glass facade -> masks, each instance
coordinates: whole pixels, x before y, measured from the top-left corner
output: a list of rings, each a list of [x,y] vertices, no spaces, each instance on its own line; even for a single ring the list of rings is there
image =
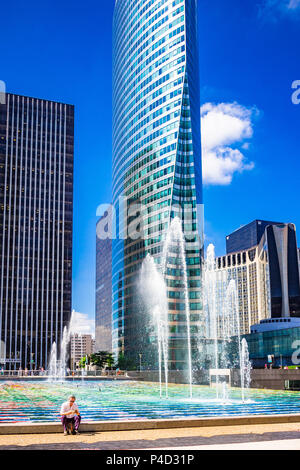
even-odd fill
[[[268,355],[274,355],[274,367],[284,366],[299,365],[298,361],[300,362],[299,356],[300,334],[300,327],[296,328],[292,328],[268,331],[257,333],[253,333],[249,335],[245,335],[248,345],[250,359],[254,366],[255,367],[264,367],[268,360]]]
[[[238,229],[231,234],[226,237],[226,250],[227,254],[233,253],[239,251],[246,250],[254,247],[259,244],[267,226],[280,224],[280,222],[274,222],[268,221],[256,220]]]
[[[197,35],[197,19],[196,0],[117,0],[115,7],[114,17],[113,64],[113,204],[116,211],[116,223],[117,239],[113,240],[112,251],[112,338],[114,354],[125,353],[137,363],[139,354],[144,353],[149,340],[139,306],[136,289],[141,264],[147,253],[151,254],[159,266],[161,262],[163,240],[172,218],[180,215],[185,233],[189,233],[189,242],[186,247],[191,316],[191,332],[194,340],[201,329],[202,302],[201,297],[201,244],[199,238],[197,204],[202,204],[199,75]],[[179,279],[183,277],[177,264],[177,256],[175,252],[168,260],[167,278],[169,303],[170,353],[170,368],[184,368],[186,359],[186,323],[184,319],[184,301]],[[134,217],[139,215],[141,221],[136,228],[141,232],[139,237],[128,237],[127,227],[134,225]]]
[[[98,231],[97,229],[96,246],[96,305],[95,328],[95,345],[96,351],[107,351],[111,352],[112,348],[112,301],[112,242],[110,238],[103,239],[98,236]],[[97,227],[101,223],[101,219],[97,222]]]
[[[300,317],[300,282],[296,233],[296,229],[294,224],[280,224],[267,227],[262,241],[264,245],[264,249],[267,254],[270,274],[270,291],[271,313],[272,318],[287,317]]]
[[[16,95],[6,94],[6,104],[0,104],[0,280],[0,317],[1,339],[4,349],[0,359],[7,369],[47,367],[51,346],[54,340],[59,346],[64,326],[70,321],[71,310],[72,248],[73,194],[74,106]]]

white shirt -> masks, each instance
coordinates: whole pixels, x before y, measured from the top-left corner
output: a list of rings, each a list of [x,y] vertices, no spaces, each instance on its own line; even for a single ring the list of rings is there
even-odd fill
[[[75,401],[72,405],[71,407],[69,402],[65,402],[64,404],[63,402],[60,413],[62,415],[72,410],[74,413],[66,415],[66,417],[70,419],[74,417],[76,414],[75,412],[76,410],[79,411],[78,407]]]

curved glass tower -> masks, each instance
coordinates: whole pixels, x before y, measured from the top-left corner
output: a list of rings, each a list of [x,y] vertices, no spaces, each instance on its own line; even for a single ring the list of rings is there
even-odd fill
[[[189,234],[189,242],[186,247],[191,319],[191,335],[196,337],[201,327],[201,247],[199,241],[199,207],[202,203],[199,76],[197,33],[197,15],[196,0],[116,0],[114,16],[113,65],[113,202],[116,212],[117,239],[113,241],[112,276],[113,351],[117,354],[125,353],[137,366],[140,354],[145,354],[147,338],[136,294],[136,286],[142,261],[149,252],[154,257],[157,263],[161,262],[163,241],[172,218],[181,216],[184,231]],[[185,368],[186,324],[184,313],[184,301],[179,279],[182,273],[176,264],[176,255],[168,260],[167,280],[169,304],[170,368]],[[140,223],[135,225],[138,214],[141,218]]]

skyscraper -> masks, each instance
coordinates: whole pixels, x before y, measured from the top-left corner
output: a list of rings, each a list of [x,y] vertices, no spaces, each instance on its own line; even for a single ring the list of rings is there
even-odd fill
[[[224,256],[216,258],[216,306],[218,313],[218,333],[221,338],[224,327],[224,317],[229,314],[226,311],[226,296],[230,281],[234,280],[237,291],[237,299],[239,315],[239,329],[241,334],[245,334],[250,333],[252,325],[270,316],[269,301],[269,284],[270,286],[267,253],[263,251],[262,244],[258,244],[250,249],[228,254]],[[238,332],[234,331],[235,335]]]
[[[287,224],[275,224],[266,225],[263,234],[258,238],[259,242],[255,245],[251,242],[252,248],[232,253],[216,258],[216,302],[219,319],[219,330],[222,331],[222,323],[226,314],[226,293],[230,280],[235,280],[236,284],[239,313],[239,326],[241,334],[246,334],[253,330],[257,332],[280,327],[291,327],[300,324],[300,290],[298,252],[295,225],[291,223]],[[255,226],[256,221],[245,227]]]
[[[300,336],[300,285],[298,255],[296,232],[295,224],[289,223],[287,224],[269,225],[266,229],[260,244],[262,248],[260,257],[266,256],[269,275],[268,289],[269,293],[269,317],[251,326],[251,334],[246,336],[249,347],[250,356],[251,360],[256,367],[262,367],[266,362],[267,355],[274,355],[274,366],[285,365],[295,365],[294,356]]]
[[[1,339],[4,345],[4,353],[1,358],[6,368],[27,367],[31,369],[47,366],[51,345],[55,341],[59,347],[63,329],[71,317],[72,236],[73,204],[73,158],[74,136],[74,106],[55,102],[10,94],[6,94],[4,103],[0,104],[0,303],[0,317]]]
[[[233,253],[244,250],[247,250],[256,246],[259,244],[264,234],[266,227],[270,225],[277,225],[282,222],[274,222],[262,220],[255,220],[250,223],[239,228],[232,233],[226,237],[226,250],[227,254]]]
[[[190,234],[187,256],[187,268],[191,315],[191,333],[197,335],[202,309],[201,298],[201,246],[199,242],[197,220],[197,205],[202,204],[199,77],[196,0],[116,0],[114,13],[113,68],[113,205],[116,212],[116,225],[117,239],[113,240],[112,250],[113,350],[116,354],[122,352],[129,356],[137,363],[139,354],[144,354],[148,335],[143,324],[143,318],[136,291],[141,264],[148,252],[154,257],[158,265],[161,263],[162,245],[171,220],[176,216],[181,216],[184,231]],[[184,298],[179,279],[182,275],[176,261],[176,254],[168,261],[167,282],[169,303],[170,355],[170,368],[186,368],[186,327]]]
[[[264,248],[268,255],[268,259],[270,278],[270,305],[272,318],[277,318],[300,317],[300,293],[299,272],[297,246],[296,229],[294,224],[283,224],[267,226],[264,237]]]

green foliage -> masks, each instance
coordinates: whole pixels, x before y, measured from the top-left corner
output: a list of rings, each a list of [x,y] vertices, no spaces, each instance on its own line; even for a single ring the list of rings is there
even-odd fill
[[[100,351],[98,352],[90,355],[89,358],[89,363],[90,365],[94,365],[99,367],[102,368],[106,366],[110,368],[114,367],[115,361],[113,356],[112,353],[105,351]]]
[[[114,367],[115,363],[115,361],[114,357],[112,353],[108,353],[107,355],[106,362],[107,366],[110,368]]]
[[[116,362],[112,353],[105,351],[99,351],[92,354],[86,357],[86,356],[81,359],[79,363],[79,368],[83,368],[87,365],[97,366],[100,368],[106,367],[111,368],[116,367],[122,370],[137,370],[137,365],[135,360],[129,357],[125,357],[121,352],[118,357],[118,361]]]
[[[79,364],[79,368],[84,368],[87,363],[88,363],[87,358],[85,355],[84,357],[80,359]]]

